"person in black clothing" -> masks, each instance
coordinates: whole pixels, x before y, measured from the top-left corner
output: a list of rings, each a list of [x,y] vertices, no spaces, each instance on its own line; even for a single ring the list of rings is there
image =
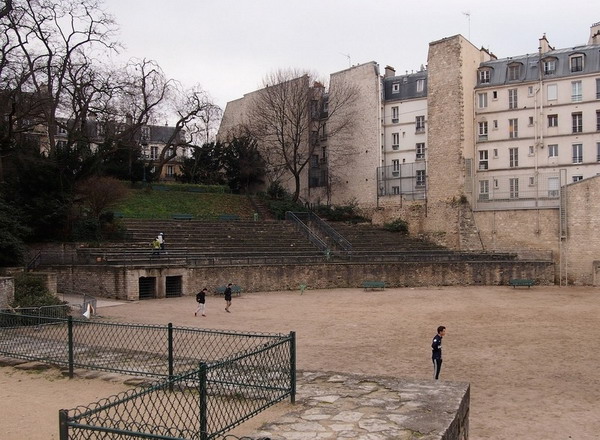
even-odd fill
[[[194,314],[196,317],[199,311],[200,313],[201,311],[202,316],[206,316],[205,313],[205,299],[207,291],[207,288],[203,288],[201,291],[196,294],[196,300],[198,304],[198,306]]]
[[[231,306],[232,294],[232,288],[231,290],[232,283],[229,283],[226,288],[224,292],[224,295],[226,303],[225,311],[229,313],[230,313],[229,308]]]
[[[442,363],[442,339],[446,332],[446,326],[439,326],[437,329],[437,335],[433,338],[431,346],[432,348],[432,359],[434,370],[434,379],[438,380],[441,369]]]

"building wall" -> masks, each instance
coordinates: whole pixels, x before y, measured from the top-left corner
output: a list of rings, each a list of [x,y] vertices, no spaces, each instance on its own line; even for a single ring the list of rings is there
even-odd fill
[[[342,205],[354,201],[364,207],[375,206],[377,197],[377,177],[376,172],[381,160],[381,124],[380,119],[381,97],[379,67],[375,62],[370,62],[332,74],[330,80],[330,90],[335,90],[336,82],[345,82],[353,84],[358,88],[358,96],[354,103],[354,107],[357,111],[350,131],[342,133],[328,139],[329,151],[329,171],[332,181],[332,194],[331,203],[335,205]],[[338,123],[333,116],[328,123],[334,126]]]

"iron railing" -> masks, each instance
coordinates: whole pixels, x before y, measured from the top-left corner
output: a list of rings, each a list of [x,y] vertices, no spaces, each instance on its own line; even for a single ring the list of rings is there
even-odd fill
[[[310,228],[312,226],[325,237],[329,239],[337,245],[342,250],[347,253],[352,251],[352,247],[351,243],[338,232],[313,212],[309,211],[310,212],[292,212],[296,217]]]
[[[287,210],[286,215],[286,220],[290,221],[294,226],[296,230],[303,235],[321,251],[329,256],[330,250],[327,244],[320,238],[305,224],[293,213]]]

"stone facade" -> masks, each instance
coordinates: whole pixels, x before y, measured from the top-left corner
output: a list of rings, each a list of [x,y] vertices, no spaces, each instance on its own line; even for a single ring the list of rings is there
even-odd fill
[[[181,277],[181,296],[192,295],[206,285],[210,290],[230,282],[241,286],[244,291],[297,290],[301,284],[320,289],[328,289],[354,287],[360,289],[364,280],[382,280],[390,287],[410,287],[440,285],[506,285],[511,278],[535,278],[541,285],[554,283],[554,266],[551,262],[533,261],[498,262],[486,261],[470,261],[466,262],[422,262],[355,264],[280,265],[216,267],[121,267],[100,265],[96,266],[57,266],[53,268],[58,274],[60,293],[81,294],[127,300],[137,300],[140,296],[140,278],[155,278],[154,298],[164,298],[166,294],[166,277]]]

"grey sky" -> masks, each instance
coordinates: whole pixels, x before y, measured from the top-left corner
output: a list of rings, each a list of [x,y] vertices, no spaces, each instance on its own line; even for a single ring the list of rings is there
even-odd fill
[[[387,64],[395,67],[398,74],[419,69],[421,64],[426,65],[429,42],[461,33],[476,46],[487,48],[500,58],[537,52],[539,38],[545,33],[551,45],[558,49],[587,43],[591,24],[600,20],[600,10],[597,0],[539,1],[424,0],[419,2],[398,0],[175,0],[169,2],[154,0],[105,0],[106,9],[113,14],[120,26],[120,39],[126,46],[123,57],[149,58],[158,61],[166,74],[188,86],[199,83],[223,109],[227,102],[259,87],[265,74],[280,68],[294,67],[314,71],[326,79],[330,73],[345,69],[351,64],[377,61],[383,69]]]

